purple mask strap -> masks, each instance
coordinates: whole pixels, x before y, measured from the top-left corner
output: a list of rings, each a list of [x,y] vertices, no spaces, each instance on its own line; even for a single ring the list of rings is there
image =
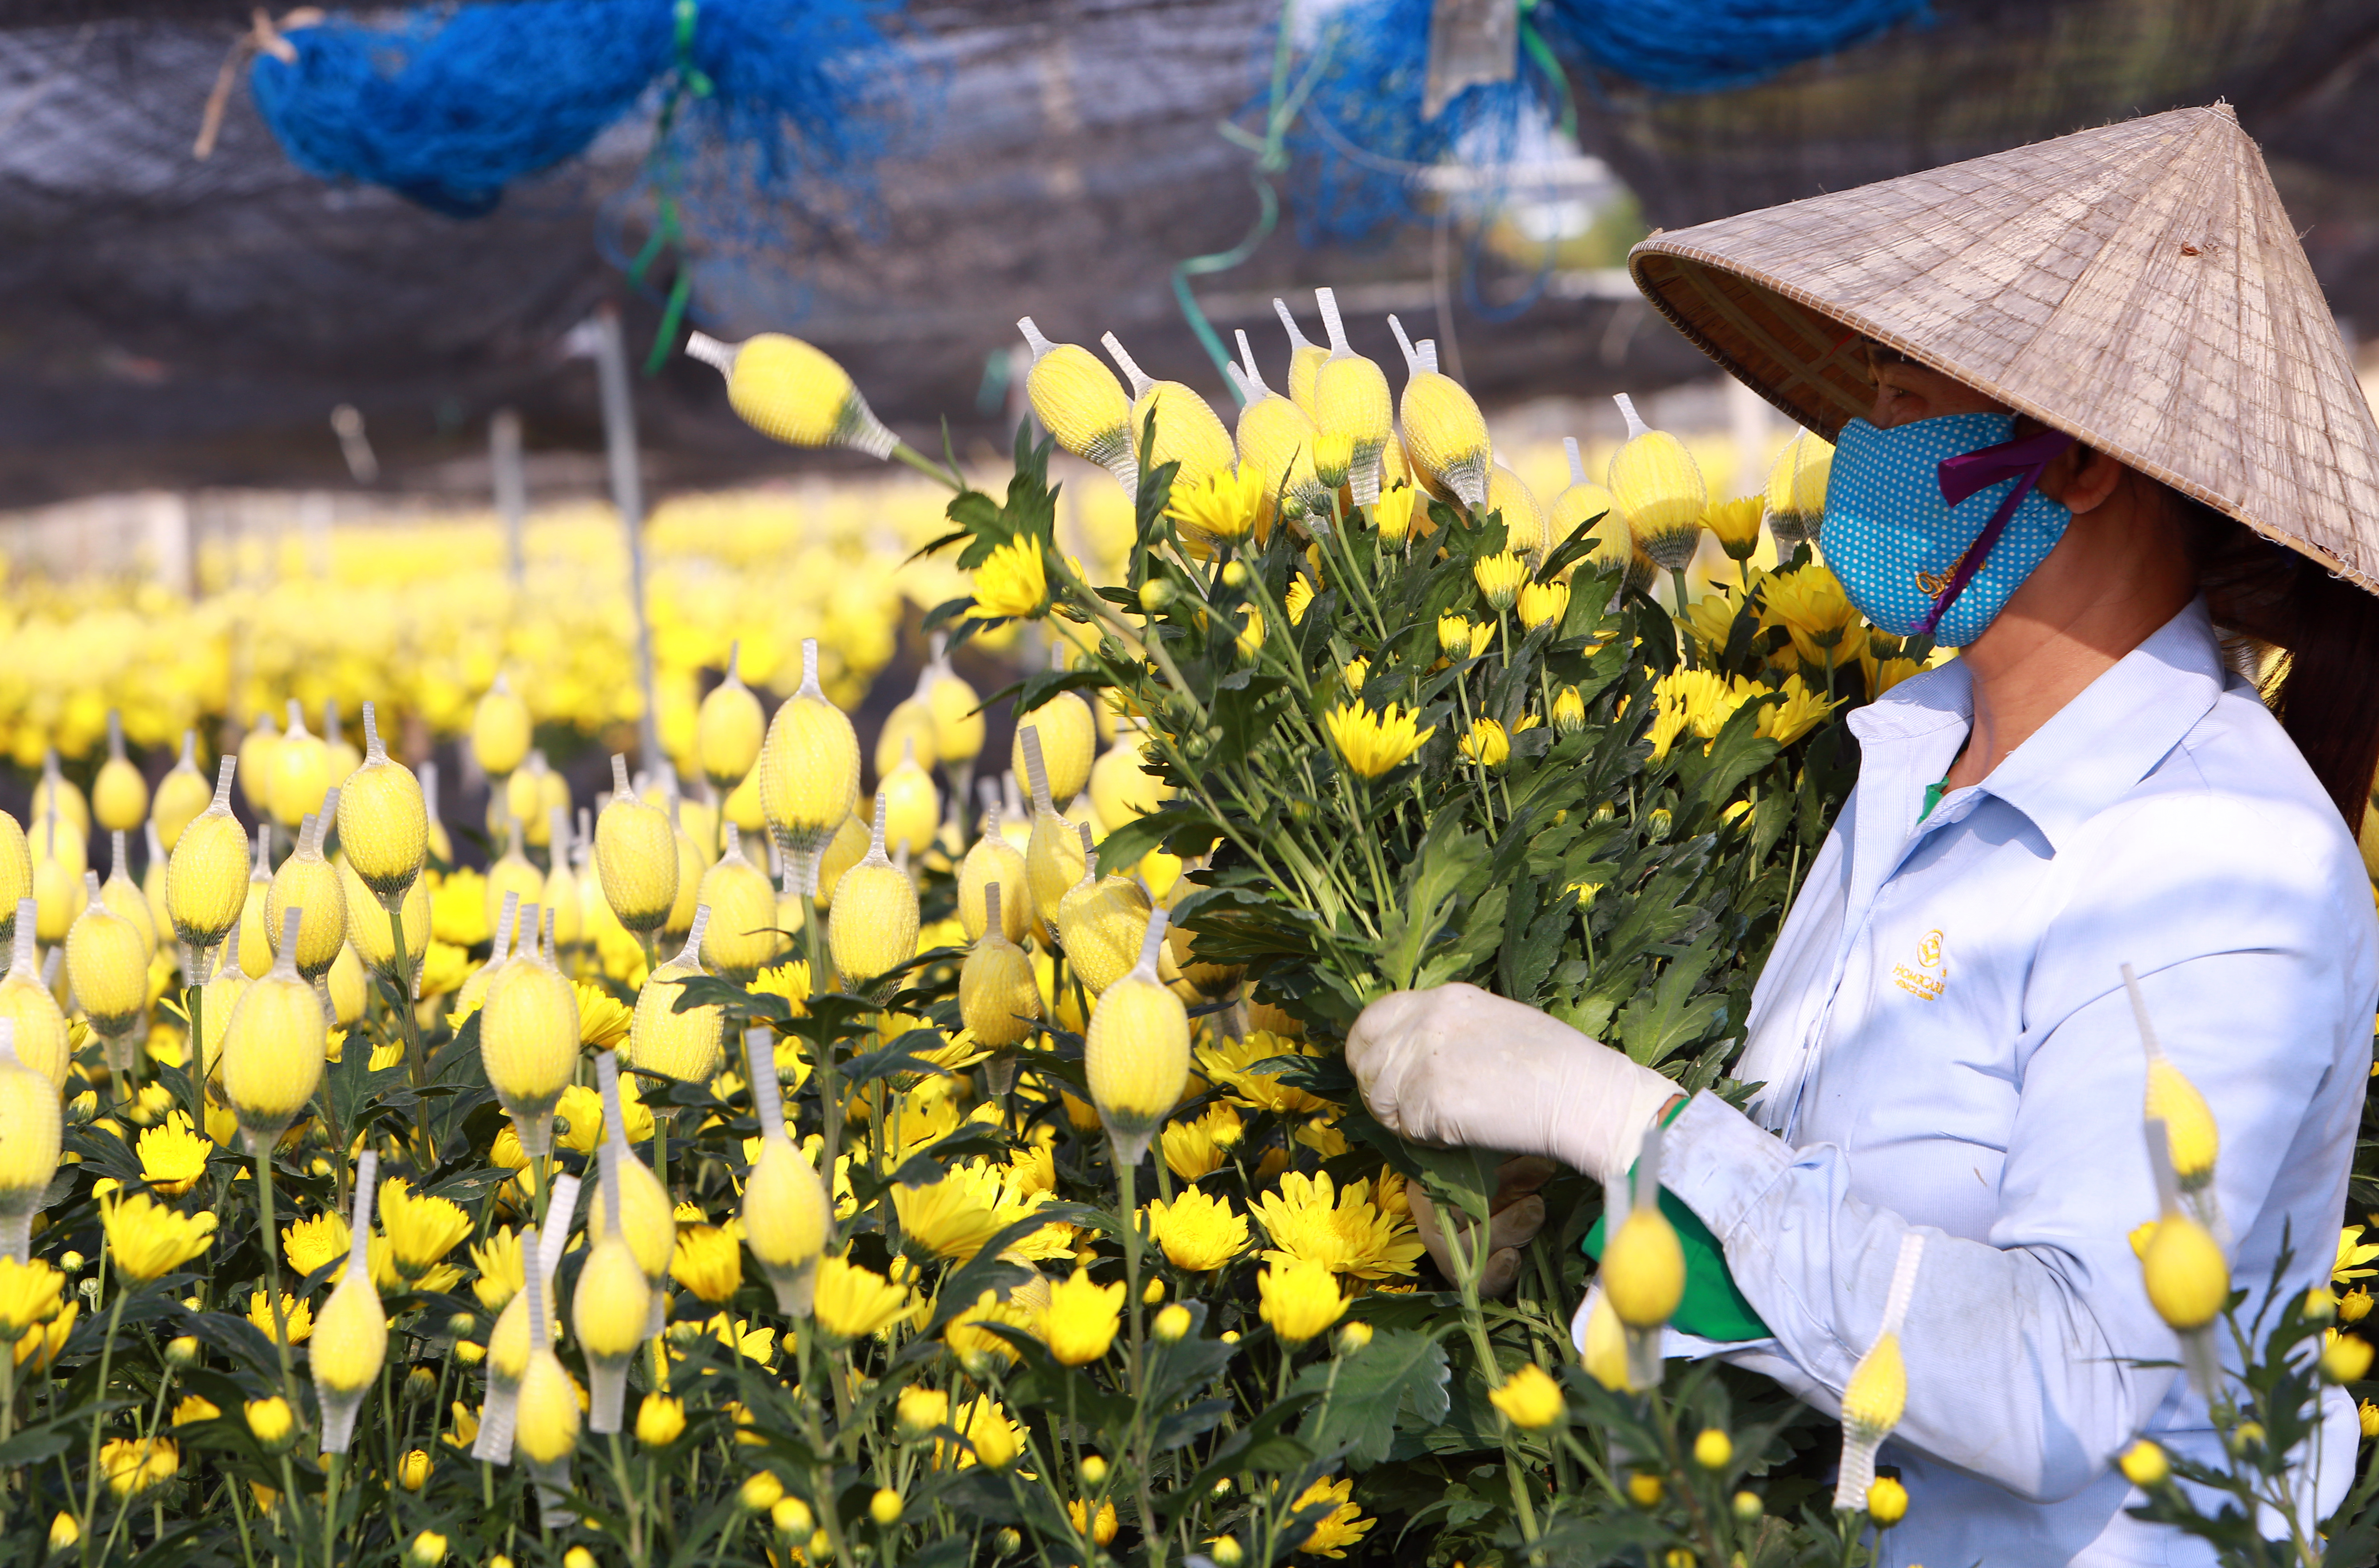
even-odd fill
[[[1938,464],[1938,477],[1945,501],[1954,506],[1992,484],[2012,477],[2018,482],[1999,505],[1975,541],[1959,561],[1950,580],[1918,631],[1929,637],[1987,559],[2019,506],[2035,487],[2047,464],[2073,444],[2076,439],[2063,431],[2049,430],[1945,459]]]

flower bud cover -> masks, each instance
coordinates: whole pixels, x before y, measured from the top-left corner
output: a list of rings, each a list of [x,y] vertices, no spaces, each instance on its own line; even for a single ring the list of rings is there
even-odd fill
[[[269,972],[246,989],[235,1005],[223,1044],[222,1086],[253,1152],[268,1148],[308,1106],[320,1080],[325,1061],[327,1027],[320,1001],[294,966],[303,910],[292,907],[284,915],[281,953]]]
[[[81,790],[63,776],[57,752],[53,747],[45,749],[42,778],[35,785],[29,809],[29,819],[37,822],[54,812],[75,829],[78,842],[87,841],[93,826],[89,807]],[[82,867],[75,867],[75,875],[78,878]]]
[[[16,1049],[14,1022],[0,1015],[0,1255],[21,1263],[29,1259],[30,1223],[57,1171],[63,1124],[57,1086],[46,1073],[27,1064]]]
[[[1178,1101],[1190,1070],[1190,1030],[1184,1003],[1158,978],[1158,959],[1167,923],[1164,911],[1151,912],[1138,961],[1129,974],[1109,986],[1094,1004],[1086,1037],[1084,1057],[1089,1087],[1119,1163],[1137,1164],[1159,1125]]]
[[[13,959],[5,976],[0,978],[0,1018],[12,1029],[18,1060],[51,1081],[53,1100],[66,1082],[71,1065],[67,1023],[57,1000],[42,979],[41,964],[37,957],[33,901],[29,896],[19,898],[12,934]]]
[[[251,811],[261,815],[269,812],[272,757],[282,739],[271,712],[257,713],[235,754],[239,766],[242,794]]]
[[[350,1255],[337,1284],[317,1317],[309,1345],[311,1367],[322,1414],[322,1447],[324,1453],[345,1453],[356,1416],[385,1361],[388,1334],[386,1316],[371,1277],[368,1260],[372,1204],[377,1176],[377,1154],[367,1149],[359,1158],[350,1227]]]
[[[1129,427],[1132,448],[1136,452],[1141,432],[1153,410],[1156,417],[1154,438],[1148,459],[1151,467],[1176,462],[1175,489],[1194,488],[1205,483],[1210,476],[1232,468],[1238,455],[1230,435],[1205,399],[1186,384],[1173,380],[1153,380],[1142,372],[1112,332],[1102,336],[1102,343],[1134,391]]]
[[[1508,468],[1498,463],[1491,464],[1488,480],[1487,511],[1500,514],[1506,529],[1507,549],[1540,561],[1558,541],[1552,538],[1546,515],[1528,486]]]
[[[713,911],[701,954],[706,967],[727,977],[745,983],[782,956],[788,940],[779,930],[777,894],[766,873],[746,858],[739,829],[730,823],[724,829],[724,849],[719,860],[700,878],[698,902]]]
[[[814,638],[803,642],[803,679],[794,694],[780,705],[768,728],[758,763],[762,809],[779,845],[791,860],[807,893],[817,891],[816,858],[851,814],[857,796],[860,768],[859,742],[848,718],[827,698],[817,680],[817,646]]]
[[[1132,969],[1141,947],[1151,907],[1146,891],[1128,876],[1099,876],[1088,825],[1076,825],[1085,858],[1082,877],[1061,900],[1054,928],[1069,963],[1094,996],[1103,993]]]
[[[319,812],[329,786],[329,759],[325,742],[307,730],[299,704],[293,698],[288,705],[288,728],[272,752],[269,783],[271,814],[282,826],[294,832],[307,814]]]
[[[264,929],[269,937],[277,937],[284,928],[284,916],[289,910],[304,910],[305,917],[297,929],[296,961],[298,973],[310,982],[327,973],[345,939],[346,919],[344,892],[338,872],[322,854],[321,844],[327,822],[336,814],[336,790],[325,798],[323,814],[308,814],[302,820],[296,848],[272,877],[263,909]]]
[[[551,1346],[550,1282],[541,1268],[527,1277],[523,1293],[529,1345],[515,1404],[513,1440],[515,1448],[537,1465],[553,1465],[567,1457],[575,1446],[581,1417],[575,1392]],[[533,1226],[524,1231],[524,1248],[534,1245],[536,1231]]]
[[[682,822],[685,802],[673,792],[668,796],[666,814],[671,822],[672,844],[678,865],[678,893],[658,935],[671,941],[680,940],[690,929],[695,910],[703,903],[700,889],[709,865],[707,853]]]
[[[176,849],[181,833],[187,824],[207,809],[211,799],[211,785],[195,762],[196,731],[185,730],[180,760],[158,784],[151,807],[150,820],[164,850]]]
[[[739,344],[727,344],[698,332],[690,334],[685,353],[720,370],[727,379],[731,406],[748,425],[779,442],[801,447],[844,446],[881,460],[888,457],[899,440],[874,414],[839,363],[809,344],[783,334],[764,332]]]
[[[1120,729],[1114,744],[1102,754],[1093,766],[1088,787],[1094,812],[1105,830],[1112,833],[1139,816],[1160,811],[1173,792],[1147,766],[1143,735],[1130,728]]]
[[[506,1303],[487,1340],[488,1396],[471,1453],[473,1459],[504,1465],[512,1462],[518,1396],[530,1362],[533,1285],[542,1302],[552,1299],[555,1274],[569,1234],[568,1216],[574,1212],[581,1188],[579,1177],[565,1174],[555,1180],[542,1236],[536,1226],[525,1226],[519,1240],[525,1285]],[[549,1312],[535,1314],[549,1356],[552,1330]]]
[[[260,979],[270,970],[277,949],[274,936],[267,931],[265,911],[272,886],[272,870],[270,855],[271,824],[262,822],[258,826],[251,865],[238,926],[242,941],[243,963],[251,979]]]
[[[36,907],[36,929],[43,943],[62,943],[75,917],[79,913],[85,891],[82,880],[87,866],[84,839],[72,822],[53,812],[39,817],[32,847],[32,892]]]
[[[140,933],[145,960],[155,956],[159,935],[145,894],[130,875],[126,833],[122,830],[111,831],[111,872],[99,895],[107,901],[110,909],[130,921]]]
[[[417,880],[428,855],[428,820],[426,800],[419,781],[406,766],[390,758],[378,730],[375,705],[368,701],[362,706],[366,745],[363,760],[341,787],[336,816],[345,859],[367,887],[383,900],[398,899]]]
[[[845,987],[862,987],[913,959],[922,918],[916,890],[907,873],[895,866],[886,852],[886,796],[879,790],[876,800],[872,840],[868,854],[840,878],[829,915],[827,932],[830,955]]]
[[[489,778],[504,779],[516,770],[527,754],[532,735],[531,718],[525,701],[512,691],[505,677],[501,673],[475,707],[471,729],[471,746],[479,766]]]
[[[784,1133],[780,1091],[767,1031],[755,1029],[746,1036],[746,1064],[761,1128],[760,1152],[746,1177],[742,1212],[746,1244],[775,1290],[781,1312],[800,1319],[810,1314],[816,1266],[829,1238],[831,1216],[824,1184],[815,1167]]]
[[[1419,360],[1398,319],[1391,314],[1387,320],[1405,355],[1408,378],[1398,406],[1405,451],[1420,468],[1467,505],[1479,510],[1487,507],[1491,444],[1486,424],[1473,398],[1459,383]]]
[[[625,1236],[616,1225],[590,1221],[591,1247],[574,1292],[574,1330],[587,1361],[591,1391],[590,1429],[601,1435],[621,1430],[629,1361],[646,1336],[652,1307],[652,1285]],[[603,1212],[609,1216],[622,1213],[619,1170],[620,1145],[608,1140],[598,1150]]]
[[[173,849],[167,874],[166,901],[179,940],[201,949],[213,947],[238,924],[246,897],[249,863],[247,833],[231,811],[230,792],[238,760],[235,756],[222,759],[215,791],[208,809],[187,825]]]
[[[1088,704],[1077,694],[1069,691],[1060,693],[1028,714],[1019,716],[1017,732],[1011,747],[1011,766],[1019,776],[1029,779],[1024,737],[1028,730],[1037,735],[1045,773],[1045,786],[1053,805],[1061,809],[1083,790],[1089,780],[1098,742],[1095,721]]]
[[[1846,1383],[1842,1403],[1843,1443],[1834,1500],[1835,1510],[1854,1512],[1866,1506],[1867,1495],[1875,1481],[1875,1457],[1878,1445],[1898,1424],[1905,1406],[1908,1381],[1900,1337],[1911,1300],[1925,1245],[1924,1233],[1913,1231],[1903,1233],[1877,1336]]]
[[[490,978],[480,1009],[480,1044],[483,1067],[490,1087],[513,1120],[524,1152],[535,1158],[550,1152],[552,1111],[577,1067],[581,1025],[575,995],[570,982],[546,961],[536,940],[529,940],[523,955]]]
[[[1138,492],[1137,435],[1131,401],[1115,376],[1088,351],[1076,344],[1056,344],[1043,335],[1029,316],[1016,322],[1033,356],[1025,388],[1034,413],[1061,448],[1108,469],[1129,494]]]
[[[706,1082],[718,1074],[723,1064],[724,1010],[712,1004],[677,1011],[683,979],[706,974],[700,957],[701,946],[711,914],[706,906],[698,908],[684,946],[677,955],[651,971],[639,993],[623,1056],[628,1066],[686,1082]]]
[[[1032,911],[1045,924],[1054,925],[1065,894],[1080,880],[1084,865],[1081,842],[1074,826],[1055,810],[1038,725],[1027,724],[1019,729],[1019,743],[1022,755],[1022,768],[1033,792],[1033,813],[1030,834],[1025,848],[1026,882],[1032,899]]]
[[[919,681],[931,710],[939,761],[948,766],[970,762],[982,753],[987,721],[980,711],[981,699],[974,688],[954,671],[947,659],[947,636],[937,632],[932,643],[933,657]]]
[[[675,1248],[676,1225],[672,1200],[653,1171],[635,1156],[627,1140],[620,1093],[617,1053],[605,1051],[596,1056],[598,1087],[605,1115],[604,1148],[614,1150],[623,1212],[621,1224],[640,1266],[658,1292],[666,1280]],[[607,1231],[612,1227],[607,1186],[598,1186],[590,1207],[589,1226],[598,1231]],[[658,1321],[647,1332],[647,1337],[660,1331]]]
[[[1041,1013],[1039,992],[1030,958],[997,924],[987,924],[961,966],[960,983],[961,1019],[978,1044],[994,1048],[1016,1044],[1028,1037]],[[984,890],[995,921],[1004,903],[1003,889],[995,882]]]
[[[679,865],[674,832],[665,814],[639,800],[629,785],[624,756],[613,755],[614,793],[598,819],[595,836],[595,862],[606,899],[623,928],[638,934],[658,930],[666,920],[677,898]]]
[[[1622,393],[1615,399],[1629,427],[1629,438],[1612,457],[1606,483],[1638,547],[1664,570],[1679,570],[1689,561],[1697,540],[1708,500],[1707,484],[1692,454],[1675,436],[1645,427],[1629,398]]]
[[[960,921],[971,940],[980,941],[985,933],[987,902],[992,888],[1001,888],[999,903],[1001,931],[1010,943],[1020,943],[1029,929],[1032,911],[1024,854],[1002,836],[996,805],[986,830],[960,863],[958,910]]]
[[[1356,505],[1367,507],[1377,501],[1381,488],[1383,450],[1393,434],[1393,404],[1385,375],[1375,362],[1354,352],[1348,343],[1333,289],[1318,288],[1315,296],[1330,339],[1330,353],[1315,371],[1312,416],[1320,434],[1349,440],[1352,452],[1347,481]]]
[[[757,697],[740,676],[740,642],[731,645],[725,679],[703,698],[696,718],[696,753],[704,776],[723,792],[742,782],[756,763],[766,731],[766,719]]]
[[[1268,389],[1260,373],[1245,330],[1237,332],[1241,364],[1226,368],[1244,400],[1235,431],[1238,468],[1260,475],[1267,511],[1283,506],[1291,517],[1327,506],[1327,495],[1314,469],[1313,453],[1318,432],[1310,416],[1292,400]]]
[[[939,790],[916,756],[912,742],[904,742],[900,762],[884,775],[878,790],[886,803],[886,840],[892,849],[906,849],[912,856],[920,855],[934,843],[942,818]]]
[[[1275,296],[1273,303],[1293,347],[1286,386],[1290,400],[1311,418],[1315,416],[1316,404],[1314,388],[1320,367],[1329,357],[1330,350],[1326,344],[1316,344],[1304,337],[1286,302]]]
[[[218,966],[202,987],[203,1039],[201,1043],[202,1077],[214,1080],[220,1065],[223,1042],[240,997],[253,983],[242,966],[239,950],[242,935],[236,924],[225,939]]]
[[[149,811],[149,790],[143,774],[126,755],[120,714],[112,708],[107,715],[108,756],[94,777],[91,802],[91,813],[102,831],[127,832],[139,826]]]
[[[67,934],[66,951],[69,985],[90,1019],[94,1031],[111,1041],[111,1067],[119,1073],[130,1071],[132,1052],[129,1041],[115,1048],[117,1041],[144,1016],[148,998],[148,955],[139,932],[131,921],[108,908],[95,873],[84,873],[87,902]]]

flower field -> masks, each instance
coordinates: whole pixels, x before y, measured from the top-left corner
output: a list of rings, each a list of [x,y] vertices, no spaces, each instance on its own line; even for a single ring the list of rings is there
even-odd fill
[[[1119,382],[1079,347],[1041,344],[1031,392],[1055,440],[1100,465],[1102,550],[1062,543],[1047,446],[1020,434],[1013,474],[984,488],[891,440],[839,369],[808,345],[767,337],[722,353],[738,411],[782,439],[888,451],[944,486],[798,535],[763,510],[689,503],[656,517],[651,610],[666,760],[583,800],[532,751],[536,734],[625,735],[641,701],[600,519],[553,520],[531,539],[537,612],[523,614],[483,538],[342,540],[328,583],[262,587],[225,561],[210,598],[156,614],[63,591],[18,609],[0,717],[20,765],[60,753],[24,823],[0,818],[0,901],[14,950],[0,998],[0,1519],[26,1562],[686,1563],[1869,1562],[1909,1500],[1872,1462],[1906,1385],[1891,1333],[1868,1350],[1839,1429],[1754,1378],[1658,1357],[1684,1265],[1651,1190],[1614,1194],[1596,1309],[1576,1350],[1569,1320],[1599,1271],[1579,1248],[1606,1196],[1579,1176],[1403,1142],[1365,1112],[1338,1046],[1363,1004],[1391,989],[1466,981],[1540,1007],[1695,1089],[1721,1092],[1761,955],[1854,773],[1839,717],[1934,657],[1865,626],[1806,542],[1822,507],[1823,449],[1788,447],[1764,498],[1713,499],[1685,446],[1648,429],[1543,499],[1493,458],[1477,409],[1417,353],[1401,409],[1342,356],[1291,365],[1286,397],[1254,378],[1235,432],[1180,382]],[[865,746],[846,713],[891,655],[902,593],[954,646],[1038,622],[1059,657],[986,694],[938,659]],[[2217,1251],[2210,1284],[2184,1188],[2213,1158],[2212,1116],[2183,1080],[2162,1101],[2183,1184],[2141,1246],[2178,1330],[2203,1335],[2228,1299]],[[495,795],[490,863],[474,869],[392,743],[400,724],[463,736]],[[185,726],[291,702],[353,715],[364,744],[292,726],[148,782],[120,751],[175,747]],[[2362,1253],[2340,1248],[2341,1295],[2292,1306],[2265,1343],[2274,1369],[2315,1342],[2331,1381],[2364,1376]],[[2299,1371],[2231,1394],[2279,1437],[2314,1379]],[[2125,1457],[2169,1518],[2204,1522],[2153,1452]],[[2276,1441],[2207,1484],[2276,1485]],[[1015,716],[1012,753],[985,755],[983,709]],[[1686,572],[1707,532],[1727,561],[1695,592]]]

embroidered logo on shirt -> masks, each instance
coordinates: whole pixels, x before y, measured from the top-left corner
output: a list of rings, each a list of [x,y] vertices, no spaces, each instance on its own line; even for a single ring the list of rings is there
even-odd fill
[[[1905,964],[1895,965],[1892,973],[1894,983],[1909,994],[1927,1001],[1938,999],[1946,986],[1946,966],[1942,958],[1943,933],[1937,929],[1926,934],[1919,942],[1914,968]]]

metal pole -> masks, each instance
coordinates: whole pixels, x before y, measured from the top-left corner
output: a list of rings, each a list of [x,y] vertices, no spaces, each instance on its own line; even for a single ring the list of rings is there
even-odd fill
[[[513,587],[518,591],[525,582],[525,557],[523,533],[525,525],[525,489],[520,418],[513,409],[497,410],[489,421],[490,455],[495,502],[505,530],[508,572]]]
[[[644,710],[641,730],[641,760],[646,769],[657,772],[666,765],[659,743],[650,633],[646,609],[646,566],[642,531],[644,513],[630,381],[618,311],[607,303],[596,315],[596,346],[611,488],[625,537],[630,566],[630,593],[634,620],[636,661]]]

